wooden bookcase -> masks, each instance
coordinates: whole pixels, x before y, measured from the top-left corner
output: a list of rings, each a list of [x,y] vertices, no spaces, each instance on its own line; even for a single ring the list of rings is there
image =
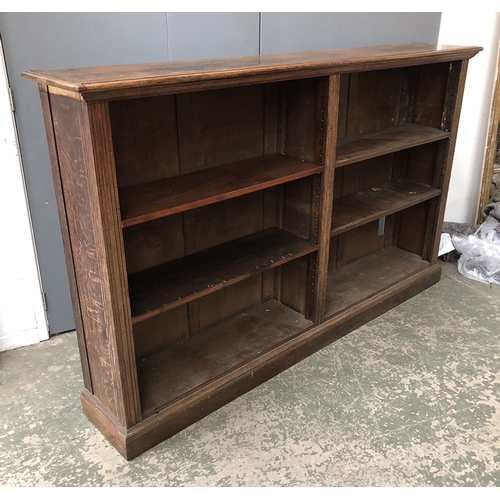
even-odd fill
[[[467,64],[481,48],[411,44],[238,58],[30,72],[23,75],[39,83],[73,302],[85,387],[80,398],[87,417],[128,460],[132,458],[357,327],[437,282],[440,276],[437,255]]]

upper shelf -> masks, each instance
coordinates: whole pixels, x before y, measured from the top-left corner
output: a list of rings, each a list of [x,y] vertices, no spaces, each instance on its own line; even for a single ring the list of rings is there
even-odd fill
[[[337,146],[337,150],[335,166],[340,167],[365,160],[443,139],[449,138],[450,133],[439,129],[411,124],[403,124],[360,136],[355,136],[339,139]]]
[[[232,198],[305,177],[322,171],[322,166],[285,156],[277,155],[268,155],[169,178],[120,189],[120,202],[123,227],[126,227]]]
[[[436,197],[440,195],[441,191],[426,185],[402,179],[397,179],[370,189],[350,194],[335,201],[333,207],[331,234],[333,236],[350,230],[382,217],[398,212],[415,205]]]

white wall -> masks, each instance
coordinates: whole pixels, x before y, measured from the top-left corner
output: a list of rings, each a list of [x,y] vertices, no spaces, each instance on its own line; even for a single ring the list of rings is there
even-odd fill
[[[33,242],[25,191],[8,91],[1,47],[0,45],[0,220],[0,351],[35,343],[48,339],[48,327],[44,311],[35,252]]]
[[[439,43],[444,44],[483,46],[484,50],[470,60],[457,139],[450,187],[445,214],[445,221],[453,222],[474,223],[478,204],[491,105],[492,101],[498,46],[500,34],[500,14],[494,12],[476,11],[472,10],[461,12],[446,12],[442,13]]]

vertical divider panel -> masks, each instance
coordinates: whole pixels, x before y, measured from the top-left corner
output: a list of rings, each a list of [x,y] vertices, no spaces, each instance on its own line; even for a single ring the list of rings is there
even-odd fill
[[[340,87],[340,75],[330,75],[328,79],[326,91],[323,100],[322,109],[325,115],[321,117],[322,124],[319,131],[323,138],[322,142],[321,161],[323,168],[319,198],[318,223],[318,232],[317,239],[319,246],[316,265],[316,271],[313,284],[314,294],[314,309],[313,320],[316,325],[324,320],[325,312],[326,289],[328,272],[329,252],[334,185],[334,174],[336,151],[338,119]]]

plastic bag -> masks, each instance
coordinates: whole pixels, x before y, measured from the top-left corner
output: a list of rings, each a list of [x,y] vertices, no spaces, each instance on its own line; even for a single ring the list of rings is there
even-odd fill
[[[473,234],[466,236],[452,236],[452,242],[456,249],[461,255],[458,261],[458,271],[464,276],[484,283],[500,285],[500,225],[499,220],[491,215],[488,215],[485,221]]]

